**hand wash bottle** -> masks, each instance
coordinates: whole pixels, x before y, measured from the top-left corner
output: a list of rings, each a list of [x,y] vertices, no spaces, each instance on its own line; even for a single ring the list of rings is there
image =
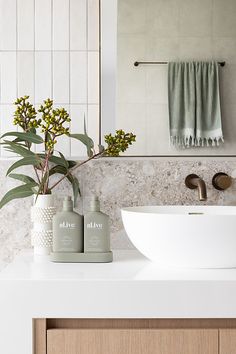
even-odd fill
[[[100,203],[98,197],[93,197],[90,204],[90,209],[88,213],[84,217],[84,252],[94,252],[92,253],[109,252],[110,250],[110,246],[109,223],[109,217],[105,214],[100,211]]]
[[[73,203],[71,197],[68,196],[64,198],[62,211],[53,216],[53,252],[83,252],[83,217],[77,213],[73,211]]]

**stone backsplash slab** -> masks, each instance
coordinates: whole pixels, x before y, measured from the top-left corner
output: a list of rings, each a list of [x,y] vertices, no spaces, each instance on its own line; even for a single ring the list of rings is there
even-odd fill
[[[204,179],[207,185],[208,200],[202,204],[212,205],[236,205],[236,183],[234,182],[231,188],[224,192],[216,191],[211,184],[211,179],[215,173],[222,171],[232,175],[236,169],[236,159],[229,159],[224,161],[220,159],[212,160],[189,159],[185,160],[174,159],[170,160],[157,158],[120,158],[116,159],[104,158],[89,163],[78,170],[76,174],[79,179],[81,188],[81,196],[78,201],[77,211],[81,213],[86,212],[90,196],[94,194],[99,195],[102,210],[111,217],[111,245],[113,249],[123,249],[134,248],[127,237],[122,225],[120,210],[123,207],[135,205],[184,205],[201,204],[198,200],[196,191],[187,189],[184,184],[185,177],[190,173],[195,173]],[[0,269],[12,260],[15,254],[22,249],[30,248],[30,208],[32,201],[31,197],[26,199],[16,200],[3,207],[0,211]],[[12,160],[1,160],[0,175],[0,198],[4,195],[8,189],[12,188],[19,183],[5,176],[7,168],[12,164]],[[72,193],[70,186],[66,181],[61,183],[55,192],[56,206],[60,208],[64,196]],[[22,173],[29,173],[29,168],[21,168]]]

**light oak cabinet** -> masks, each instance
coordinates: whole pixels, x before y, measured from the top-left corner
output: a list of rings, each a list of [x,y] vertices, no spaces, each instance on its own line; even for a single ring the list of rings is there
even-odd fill
[[[93,319],[41,319],[39,320],[34,320],[34,354],[236,354],[236,320],[218,320],[194,319],[190,320],[162,319],[142,319],[138,320],[132,319]]]
[[[169,330],[163,329],[159,330],[153,329],[93,329],[56,329],[47,331],[47,354],[155,354],[213,354],[217,354],[218,348],[218,334],[217,330]]]
[[[236,329],[227,329],[225,330],[220,330],[219,333],[219,348],[220,354],[236,354]]]

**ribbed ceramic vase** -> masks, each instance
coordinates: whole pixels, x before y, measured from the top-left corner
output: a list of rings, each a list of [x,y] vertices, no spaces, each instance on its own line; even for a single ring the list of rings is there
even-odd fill
[[[34,203],[31,209],[31,220],[33,223],[33,227],[31,233],[31,242],[34,249],[34,255],[49,255],[52,250],[52,220],[53,216],[56,212],[56,208],[54,206],[54,200],[53,195],[49,195],[38,195],[37,199],[34,197]]]

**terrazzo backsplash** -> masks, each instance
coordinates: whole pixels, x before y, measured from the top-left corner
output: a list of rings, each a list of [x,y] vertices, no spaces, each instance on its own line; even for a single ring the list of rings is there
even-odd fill
[[[133,158],[123,158],[113,159],[106,158],[91,162],[76,171],[80,182],[82,196],[79,198],[77,210],[82,214],[87,208],[89,197],[93,194],[97,194],[101,201],[101,209],[111,217],[111,243],[112,249],[128,249],[133,248],[127,237],[123,228],[120,212],[120,208],[128,206],[141,205],[184,205],[202,204],[215,205],[236,205],[236,182],[226,191],[221,192],[214,189],[211,184],[211,179],[216,172],[222,171],[234,176],[236,169],[236,159],[224,161],[220,160],[170,160],[154,158],[139,159]],[[15,254],[22,249],[30,248],[30,230],[31,226],[30,215],[31,198],[12,201],[0,210],[0,269],[12,260]],[[208,198],[205,203],[198,202],[197,191],[187,189],[184,184],[185,177],[190,173],[195,173],[204,179],[207,185]],[[12,160],[1,160],[0,179],[0,197],[4,196],[7,190],[16,186],[17,182],[5,177],[6,170],[12,164]],[[60,208],[64,196],[71,193],[70,185],[65,181],[58,188],[55,194],[57,207]],[[24,168],[21,172],[27,172],[29,168]]]

